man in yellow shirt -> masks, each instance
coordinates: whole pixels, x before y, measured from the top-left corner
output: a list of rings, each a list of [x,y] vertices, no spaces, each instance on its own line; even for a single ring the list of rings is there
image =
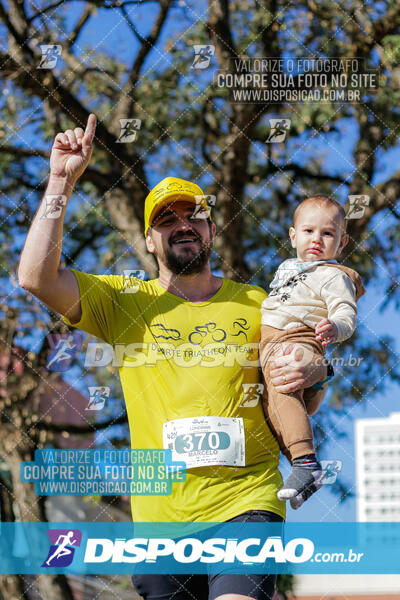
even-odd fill
[[[265,421],[259,395],[260,375],[258,357],[260,330],[260,307],[267,294],[260,288],[215,276],[211,273],[209,259],[216,230],[201,190],[196,184],[172,177],[165,178],[147,196],[145,206],[145,230],[147,250],[155,255],[159,266],[159,278],[151,281],[132,280],[136,293],[127,293],[127,281],[120,275],[94,275],[75,270],[59,269],[62,240],[62,224],[67,201],[78,178],[89,163],[96,122],[95,115],[90,115],[85,132],[80,128],[56,135],[50,159],[50,177],[44,200],[33,221],[21,257],[18,275],[20,284],[60,314],[66,323],[84,330],[113,346],[122,359],[119,370],[127,411],[133,448],[171,448],[173,459],[186,461],[186,481],[174,483],[171,496],[132,496],[133,521],[174,522],[215,521],[284,521],[285,505],[276,495],[283,482],[278,470],[279,447]],[[273,598],[274,575],[226,575],[212,576],[134,576],[134,582],[142,597],[182,600],[196,590],[195,597],[225,600]],[[283,356],[274,373],[274,382],[284,393],[302,387],[307,376],[309,385],[325,377],[325,368],[304,367],[293,371]],[[58,216],[49,216],[49,198],[62,196],[57,205]]]

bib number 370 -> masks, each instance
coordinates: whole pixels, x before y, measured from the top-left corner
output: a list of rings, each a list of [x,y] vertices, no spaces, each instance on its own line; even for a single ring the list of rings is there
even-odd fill
[[[187,468],[216,465],[235,466],[245,466],[245,444],[243,418],[221,417],[206,417],[194,417],[178,419],[164,423],[163,430],[164,447],[172,451],[173,460],[181,461],[185,460]]]
[[[185,452],[189,452],[195,450],[215,450],[228,448],[230,444],[230,439],[228,434],[224,432],[208,432],[204,433],[195,433],[178,436],[175,441],[175,450],[180,453]]]

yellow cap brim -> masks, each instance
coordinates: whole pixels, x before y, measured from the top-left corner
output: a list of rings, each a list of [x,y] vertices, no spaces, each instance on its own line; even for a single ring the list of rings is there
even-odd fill
[[[160,211],[165,206],[174,202],[181,201],[188,201],[196,205],[196,200],[194,195],[183,192],[172,192],[167,195],[158,203],[154,206],[150,214],[149,223],[146,229],[145,235],[147,235],[148,230],[152,224],[155,217]],[[207,207],[207,203],[204,201],[205,207]]]

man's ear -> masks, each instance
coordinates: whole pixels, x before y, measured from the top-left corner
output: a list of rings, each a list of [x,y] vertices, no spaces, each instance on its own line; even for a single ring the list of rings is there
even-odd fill
[[[291,243],[293,248],[296,248],[296,234],[295,229],[294,227],[290,227],[289,232],[290,240],[291,238]]]
[[[338,251],[341,252],[348,243],[349,239],[349,235],[348,234],[344,234],[341,239]]]
[[[214,222],[212,222],[211,225],[211,236],[213,242],[215,237],[216,231],[216,226]]]
[[[154,253],[155,251],[155,247],[152,239],[149,233],[146,235],[146,239],[145,241],[147,249],[150,253]]]

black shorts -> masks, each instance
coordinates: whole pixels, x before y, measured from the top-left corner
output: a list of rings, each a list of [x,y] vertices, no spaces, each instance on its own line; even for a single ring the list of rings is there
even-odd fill
[[[232,574],[223,574],[195,575],[180,574],[176,575],[156,575],[152,574],[134,575],[132,579],[135,588],[140,595],[146,600],[214,600],[221,595],[231,593],[239,594],[259,600],[272,600],[275,588],[276,575]],[[231,522],[283,522],[282,518],[274,513],[262,510],[250,510],[229,520]]]

